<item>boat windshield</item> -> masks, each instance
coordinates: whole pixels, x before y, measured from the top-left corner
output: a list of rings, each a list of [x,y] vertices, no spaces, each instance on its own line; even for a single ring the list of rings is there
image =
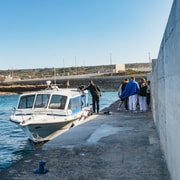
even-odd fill
[[[52,96],[49,107],[51,109],[64,109],[66,104],[67,98],[67,96],[57,95],[52,95]]]
[[[34,101],[35,97],[35,95],[28,95],[26,96],[21,96],[18,107],[20,109],[32,108],[33,106]]]
[[[82,97],[80,96],[76,97],[75,97],[71,99],[70,100],[69,107],[68,108],[72,110],[72,113],[76,113],[82,110]]]
[[[34,107],[37,108],[46,108],[48,104],[49,100],[50,94],[37,94],[35,103]]]

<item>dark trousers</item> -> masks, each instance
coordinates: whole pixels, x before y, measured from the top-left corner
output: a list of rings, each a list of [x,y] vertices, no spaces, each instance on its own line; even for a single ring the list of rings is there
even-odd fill
[[[95,113],[97,109],[97,112],[99,112],[99,98],[92,98],[93,112]]]
[[[149,107],[150,103],[150,93],[146,93],[146,98],[147,104]]]
[[[125,98],[124,101],[124,105],[126,110],[128,110],[128,98]]]

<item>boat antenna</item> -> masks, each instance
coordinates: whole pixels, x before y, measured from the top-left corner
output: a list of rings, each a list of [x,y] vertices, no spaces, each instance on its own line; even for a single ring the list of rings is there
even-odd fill
[[[54,67],[54,83],[56,87],[56,69]]]

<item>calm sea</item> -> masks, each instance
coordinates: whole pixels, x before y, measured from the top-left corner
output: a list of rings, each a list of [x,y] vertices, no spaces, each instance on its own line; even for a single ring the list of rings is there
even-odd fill
[[[22,130],[15,124],[10,121],[9,118],[12,111],[13,107],[16,107],[19,96],[17,95],[2,95],[4,96],[0,96],[0,134],[0,170],[1,171],[9,166],[14,162],[15,162],[23,157],[36,148],[34,144],[30,141],[27,138]],[[103,92],[100,103],[101,109],[106,107],[117,100],[118,100],[117,92]]]

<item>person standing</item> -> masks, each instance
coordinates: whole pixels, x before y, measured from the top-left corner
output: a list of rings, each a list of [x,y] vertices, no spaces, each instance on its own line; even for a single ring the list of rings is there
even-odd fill
[[[140,112],[144,112],[147,111],[147,105],[146,96],[147,86],[146,79],[145,78],[141,78],[140,83],[140,87],[139,102]]]
[[[122,81],[118,89],[118,96],[119,98],[122,93],[122,87],[124,83],[124,81]],[[124,101],[122,101],[124,100],[120,98],[120,100],[117,110],[120,110],[121,107]]]
[[[95,84],[94,83],[91,79],[89,82],[89,85],[82,90],[89,90],[91,94],[92,98],[93,112],[93,113],[97,113],[95,112],[99,113],[99,108],[100,110],[99,104],[100,100],[101,92],[100,88]]]
[[[137,103],[138,95],[140,90],[139,85],[135,80],[135,77],[131,77],[130,81],[129,82],[126,86],[125,89],[120,96],[120,98],[124,98],[122,99],[128,98],[129,100],[129,110],[132,112],[137,112]]]
[[[127,84],[128,84],[129,80],[128,79],[124,79],[120,86],[118,90],[118,94],[119,98],[120,96],[125,89]],[[128,110],[128,97],[126,98],[122,99],[124,98],[120,99],[120,101],[118,109],[119,111],[121,107],[124,102],[124,105],[127,112]],[[119,93],[120,92],[122,93]]]
[[[67,80],[66,85],[67,88],[69,88],[70,84],[69,80]]]
[[[150,81],[148,81],[147,84],[146,96],[147,106],[150,107],[150,93],[151,89],[150,85]]]

